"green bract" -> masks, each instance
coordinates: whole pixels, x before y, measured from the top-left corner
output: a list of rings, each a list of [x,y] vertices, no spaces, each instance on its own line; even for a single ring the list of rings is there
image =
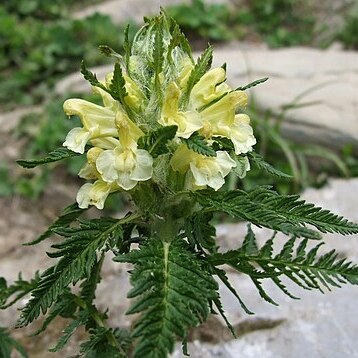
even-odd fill
[[[68,207],[43,235],[28,245],[36,244],[46,239],[53,233],[62,237],[47,254],[57,262],[28,283],[20,279],[9,287],[5,280],[1,281],[0,304],[5,308],[31,292],[31,298],[22,310],[18,326],[25,326],[46,313],[41,333],[58,315],[72,318],[61,339],[51,350],[61,350],[79,326],[84,326],[89,334],[88,341],[80,346],[80,356],[97,357],[165,357],[173,350],[176,339],[183,340],[185,349],[189,328],[199,326],[212,313],[219,313],[233,330],[220,303],[219,280],[234,294],[245,312],[252,313],[231,285],[222,266],[226,264],[251,278],[263,298],[275,304],[263,287],[261,281],[270,279],[286,294],[293,297],[281,281],[283,276],[304,288],[320,290],[345,283],[358,284],[358,267],[332,252],[321,257],[317,254],[319,245],[309,251],[306,247],[309,239],[320,239],[320,232],[336,232],[344,235],[358,233],[358,225],[304,201],[297,196],[283,196],[267,187],[258,187],[250,191],[224,189],[225,178],[232,172],[243,178],[250,168],[250,160],[273,175],[289,177],[272,167],[253,151],[255,140],[248,115],[243,112],[247,102],[246,89],[265,81],[259,80],[234,90],[227,85],[225,67],[210,69],[213,51],[211,46],[194,62],[189,44],[173,20],[163,13],[148,21],[130,43],[127,37],[124,55],[103,46],[100,50],[116,60],[113,71],[101,81],[83,65],[81,72],[104,102],[101,106],[79,99],[68,99],[64,104],[65,113],[80,117],[83,126],[70,130],[62,148],[55,150],[43,159],[18,162],[28,168],[78,155],[86,155],[87,162],[78,175],[88,181],[78,191],[77,202]],[[99,312],[93,303],[97,284],[101,278],[101,268],[106,254],[110,254],[116,262],[133,264],[130,272],[133,287],[126,296],[134,300],[127,314],[138,314],[131,331],[106,326],[107,313]],[[282,232],[290,237],[279,254],[272,251],[273,237],[259,249],[250,226],[243,244],[227,252],[221,252],[211,221],[215,213],[223,213],[259,226]],[[78,219],[91,204],[102,210],[108,194],[119,195],[125,191],[130,197],[134,208],[122,218]]]

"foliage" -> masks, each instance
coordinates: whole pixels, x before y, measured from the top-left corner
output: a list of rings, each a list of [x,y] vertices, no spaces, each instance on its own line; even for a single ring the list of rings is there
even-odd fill
[[[173,350],[176,338],[182,340],[185,355],[188,330],[203,323],[211,313],[219,313],[233,332],[220,298],[217,278],[232,292],[245,312],[252,313],[228,279],[227,270],[231,268],[249,276],[263,299],[276,305],[263,284],[264,280],[272,280],[285,294],[295,298],[283,281],[288,279],[302,288],[323,290],[347,284],[358,285],[358,267],[333,251],[318,256],[319,244],[310,249],[308,239],[321,240],[321,233],[358,234],[358,225],[342,217],[302,200],[298,195],[283,195],[264,184],[251,190],[228,190],[223,187],[226,178],[237,166],[241,166],[237,172],[241,178],[247,174],[250,161],[269,173],[287,180],[289,176],[267,164],[261,155],[251,152],[254,139],[245,113],[235,114],[248,99],[241,91],[233,90],[225,83],[226,72],[224,67],[210,69],[211,48],[195,63],[173,19],[162,11],[158,17],[147,19],[145,25],[126,46],[128,53],[121,57],[113,56],[116,60],[113,78],[101,83],[95,75],[82,66],[82,72],[102,98],[103,106],[76,98],[65,101],[64,108],[68,115],[77,114],[83,126],[71,129],[66,139],[64,152],[56,150],[39,160],[23,161],[19,164],[31,167],[66,159],[71,155],[84,155],[86,162],[79,174],[89,181],[79,189],[75,204],[66,208],[57,220],[38,238],[28,245],[34,245],[55,234],[59,237],[47,253],[54,263],[29,282],[20,278],[10,286],[0,277],[0,308],[5,308],[28,294],[32,295],[22,308],[17,327],[28,326],[41,315],[45,316],[42,327],[35,333],[40,334],[59,316],[70,319],[62,336],[49,351],[58,352],[65,346],[79,327],[84,327],[89,339],[81,344],[79,356],[92,357],[167,357]],[[96,291],[101,278],[102,266],[106,256],[119,263],[129,263],[132,288],[126,296],[132,300],[127,314],[137,315],[130,331],[107,325],[109,311],[101,312],[95,305]],[[274,236],[259,247],[250,226],[242,245],[226,252],[220,248],[211,220],[216,213],[243,219],[259,227],[266,227],[289,236],[279,253],[273,251]],[[79,217],[91,204],[101,209],[110,193],[114,196],[128,195],[132,201],[132,210],[120,218],[105,217],[86,219]],[[235,124],[241,119],[245,130]]]
[[[195,36],[205,40],[218,41],[225,41],[232,40],[236,38],[247,38],[251,39],[258,35],[271,47],[293,46],[298,45],[310,44],[312,41],[314,26],[314,17],[308,14],[307,10],[309,6],[308,2],[304,0],[299,1],[289,0],[258,0],[246,1],[242,4],[229,6],[222,4],[207,4],[202,0],[192,0],[191,4],[186,4],[176,5],[168,8],[169,14],[175,18],[186,34],[191,37]]]
[[[226,41],[232,39],[232,32],[230,28],[229,22],[231,18],[230,10],[226,5],[220,4],[207,4],[201,0],[193,0],[191,4],[183,4],[172,6],[167,9],[169,15],[175,19],[183,30],[189,37],[193,35],[198,36],[206,40],[219,41]]]
[[[358,48],[358,41],[357,37],[358,29],[358,8],[357,5],[355,9],[354,9],[346,15],[344,25],[340,32],[337,35],[337,39],[342,42],[347,49],[353,49],[357,50]]]
[[[34,17],[35,15],[20,17],[15,13],[8,12],[5,8],[0,8],[0,31],[1,35],[0,48],[0,102],[6,104],[6,109],[10,109],[15,105],[26,105],[40,102],[48,96],[49,91],[60,77],[77,70],[83,53],[87,54],[86,59],[89,65],[104,63],[104,58],[99,56],[96,48],[101,44],[106,43],[116,49],[120,49],[124,39],[121,35],[122,29],[111,22],[110,18],[103,15],[97,14],[82,20],[60,19],[57,15],[51,20],[45,23]],[[54,6],[60,6],[60,2],[56,5],[51,2],[44,2],[44,8],[39,4],[39,13],[46,12],[47,5],[50,10]],[[24,6],[30,6],[35,1],[23,1]],[[118,35],[107,38],[109,33]]]
[[[10,336],[6,329],[2,327],[0,327],[0,357],[3,358],[10,358],[13,350],[15,349],[19,354],[22,358],[27,358],[28,356],[25,350],[22,346],[22,345],[12,338]]]

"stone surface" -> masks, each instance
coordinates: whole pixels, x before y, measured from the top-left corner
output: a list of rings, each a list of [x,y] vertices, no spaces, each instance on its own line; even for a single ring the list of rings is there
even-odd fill
[[[190,3],[189,0],[117,0],[112,0],[92,6],[86,8],[75,13],[73,17],[76,18],[83,18],[91,15],[97,12],[110,16],[113,22],[119,24],[125,24],[129,21],[133,21],[137,23],[142,23],[144,16],[149,16],[158,13],[161,7],[167,7],[172,5],[176,5],[184,3]],[[214,3],[230,4],[233,1],[227,0],[206,0],[205,2],[209,4]]]

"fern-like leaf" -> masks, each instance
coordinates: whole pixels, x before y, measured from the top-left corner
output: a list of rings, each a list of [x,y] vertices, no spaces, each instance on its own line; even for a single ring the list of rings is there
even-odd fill
[[[62,160],[81,155],[80,153],[77,153],[70,150],[66,148],[61,147],[54,150],[47,154],[48,155],[43,158],[26,160],[22,159],[16,161],[19,165],[23,167],[28,169],[37,167],[37,166],[53,162],[61,161]]]
[[[25,358],[29,357],[28,356],[23,346],[11,337],[9,333],[6,328],[2,327],[0,327],[0,357],[3,358],[9,358],[13,356],[12,353],[14,349],[18,352],[21,357]]]
[[[257,167],[265,171],[270,174],[281,178],[285,178],[287,179],[292,178],[292,176],[281,171],[275,168],[270,164],[263,159],[263,157],[258,154],[254,152],[249,152],[251,153],[248,153],[249,158],[255,163]]]
[[[241,90],[242,91],[243,91],[256,86],[265,82],[270,78],[266,77],[265,78],[259,79],[249,83],[247,85],[236,88],[235,91]]]
[[[214,149],[208,145],[204,137],[199,135],[196,131],[187,139],[182,139],[189,149],[192,150],[197,153],[207,156],[212,157],[216,157],[216,153]]]
[[[123,329],[113,329],[102,327],[98,327],[90,331],[91,334],[89,340],[81,344],[80,349],[80,357],[93,358],[101,357],[110,358],[125,358],[128,356],[125,353],[130,343],[130,339],[129,335],[127,331]],[[111,336],[114,342],[109,343],[108,337]]]
[[[334,214],[327,210],[322,209],[300,199],[299,195],[280,195],[276,192],[266,187],[259,187],[249,191],[235,190],[225,193],[210,191],[210,195],[205,194],[205,192],[197,192],[193,194],[201,204],[209,210],[218,211],[222,211],[232,216],[244,219],[258,226],[263,226],[291,235],[299,237],[305,237],[313,239],[318,237],[314,231],[306,228],[305,225],[309,224],[315,227],[320,231],[324,233],[329,232],[331,233],[336,232],[344,235],[358,233],[358,225],[349,221],[341,216]]]
[[[183,105],[186,105],[189,99],[190,94],[193,87],[208,70],[211,66],[213,55],[213,48],[210,44],[200,57],[195,65],[193,70],[192,70],[188,80],[186,91],[183,97]]]
[[[274,237],[267,241],[264,246],[259,249],[257,246],[256,239],[250,227],[248,233],[242,245],[239,249],[226,252],[227,253],[215,253],[209,257],[209,262],[215,266],[227,264],[234,268],[240,272],[249,275],[252,280],[258,289],[261,296],[270,303],[277,304],[266,292],[262,286],[262,279],[271,279],[284,293],[292,298],[298,298],[291,294],[280,279],[284,276],[301,287],[309,290],[316,289],[324,293],[323,288],[330,290],[332,286],[337,287],[347,283],[358,285],[358,266],[349,261],[345,258],[339,258],[338,254],[333,250],[319,257],[318,252],[323,243],[317,245],[311,249],[307,250],[308,239],[303,239],[295,250],[295,243],[297,239],[292,238],[286,242],[281,250],[275,255],[273,245]]]
[[[58,234],[64,236],[65,240],[61,243],[51,246],[58,250],[47,254],[53,258],[61,258],[56,265],[51,267],[44,272],[36,288],[32,290],[32,297],[23,309],[17,326],[24,326],[28,324],[38,317],[41,311],[45,313],[48,309],[66,289],[71,284],[75,284],[80,280],[90,276],[92,268],[96,262],[97,258],[97,252],[103,248],[107,241],[114,236],[118,236],[122,234],[121,223],[125,220],[130,220],[126,218],[121,220],[109,219],[95,219],[87,221],[81,221],[79,227],[70,227],[58,228],[54,231]]]
[[[138,143],[138,148],[147,150],[154,158],[162,154],[167,153],[167,142],[174,138],[177,130],[177,126],[173,125],[174,126],[170,126],[162,127],[155,131],[149,133],[139,138]]]
[[[40,276],[37,271],[34,278],[29,281],[23,280],[20,272],[18,278],[12,285],[8,286],[6,280],[1,277],[0,280],[0,309],[5,309],[11,306],[18,301],[31,292],[38,284],[40,280]],[[10,300],[10,302],[6,302]]]
[[[97,79],[96,74],[93,73],[86,68],[84,61],[82,61],[81,64],[81,69],[80,71],[86,80],[93,86],[98,87],[105,91],[109,93],[109,90]]]
[[[173,349],[176,336],[184,338],[189,327],[196,326],[207,318],[210,313],[211,302],[217,298],[217,284],[210,274],[204,270],[201,260],[189,251],[188,245],[183,241],[177,240],[170,243],[161,241],[156,238],[151,238],[147,243],[142,245],[139,250],[135,250],[125,255],[116,256],[115,261],[133,263],[135,267],[131,274],[131,280],[133,287],[128,294],[128,298],[138,298],[127,313],[131,314],[140,313],[141,315],[135,325],[132,335],[138,339],[134,354],[135,358],[160,357],[166,357]]]

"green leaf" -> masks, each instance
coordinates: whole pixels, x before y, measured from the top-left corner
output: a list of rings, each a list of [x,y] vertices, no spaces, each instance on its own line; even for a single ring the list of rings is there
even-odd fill
[[[210,44],[198,60],[190,74],[188,81],[186,90],[184,95],[183,96],[183,105],[186,105],[188,103],[190,95],[192,89],[195,85],[208,70],[210,69],[212,61],[213,55],[213,48]]]
[[[90,331],[91,335],[89,340],[81,344],[80,349],[80,357],[84,356],[87,358],[95,358],[99,357],[112,358],[127,358],[126,350],[127,350],[130,343],[130,339],[129,335],[127,331],[123,329],[113,329],[102,327],[98,327]],[[109,342],[108,335],[115,339],[115,342]]]
[[[242,91],[246,90],[253,87],[265,82],[270,78],[266,77],[265,78],[259,79],[252,82],[244,86],[236,88],[235,91],[241,90]]]
[[[0,309],[5,309],[11,306],[19,300],[28,294],[37,286],[39,281],[40,281],[40,277],[37,271],[34,278],[29,281],[23,280],[20,272],[18,278],[12,285],[8,286],[4,278],[0,278]],[[14,295],[16,295],[9,303],[5,303]]]
[[[168,141],[174,138],[178,127],[174,125],[172,126],[168,126],[162,127],[155,131],[152,131],[145,135],[139,138],[138,143],[138,148],[147,150],[154,158],[160,155],[168,152],[167,145]]]
[[[17,160],[16,162],[21,166],[24,168],[34,168],[40,165],[46,164],[51,162],[55,162],[77,156],[82,155],[79,153],[77,153],[70,150],[66,148],[61,147],[52,151],[45,157],[40,159],[24,160]]]
[[[302,240],[295,250],[295,243],[297,239],[292,238],[286,242],[280,252],[275,254],[272,247],[273,243],[273,238],[267,241],[261,249],[257,249],[256,238],[249,227],[249,232],[243,244],[239,249],[230,251],[223,253],[216,253],[208,257],[209,262],[215,266],[226,264],[245,274],[249,275],[258,289],[260,294],[263,298],[271,303],[277,304],[268,296],[262,285],[262,280],[267,279],[271,279],[284,293],[292,298],[297,298],[290,293],[282,282],[280,277],[284,276],[299,286],[305,289],[314,289],[324,292],[323,288],[330,290],[332,286],[337,287],[347,283],[358,285],[358,265],[348,262],[346,258],[340,258],[338,254],[333,250],[321,256],[316,255],[323,242],[309,250],[306,249],[307,243],[307,239]]]
[[[86,68],[84,61],[82,61],[81,64],[81,71],[80,71],[86,80],[93,86],[98,87],[105,91],[109,93],[109,90],[97,79],[96,74],[93,73]]]
[[[131,274],[131,282],[133,287],[128,294],[128,298],[137,298],[127,313],[132,314],[140,313],[140,316],[136,322],[131,336],[139,338],[133,356],[137,358],[156,357],[166,357],[174,348],[176,337],[186,338],[188,327],[193,327],[204,321],[210,313],[211,302],[218,297],[217,293],[218,285],[209,273],[205,269],[202,261],[196,255],[189,251],[189,247],[184,241],[174,240],[170,243],[161,241],[156,238],[152,238],[145,243],[141,245],[139,250],[135,250],[125,255],[116,256],[115,261],[132,263],[135,267]]]
[[[60,227],[65,227],[67,226],[77,219],[83,212],[87,210],[88,209],[83,209],[79,208],[77,203],[73,203],[65,208],[61,214],[55,222],[49,226],[49,228],[42,234],[39,237],[32,241],[24,244],[24,246],[29,246],[37,244],[41,242],[49,237],[53,234],[53,230]]]
[[[13,349],[17,350],[21,357],[25,358],[29,357],[28,356],[23,346],[11,337],[8,332],[6,328],[2,327],[0,327],[0,357],[3,358],[8,358],[12,357],[12,353]]]
[[[249,152],[248,155],[249,156],[251,160],[253,160],[257,167],[264,170],[268,173],[275,176],[282,178],[288,178],[286,179],[292,178],[292,176],[281,171],[275,168],[270,164],[266,162],[262,156],[254,152]]]
[[[336,215],[327,210],[315,206],[300,199],[299,195],[280,195],[276,192],[265,187],[259,187],[250,191],[234,190],[226,193],[210,191],[210,193],[206,193],[202,191],[193,193],[192,194],[202,206],[213,211],[222,211],[232,216],[244,219],[258,226],[263,226],[294,236],[312,238],[318,238],[314,231],[307,229],[305,226],[309,224],[315,227],[320,231],[324,233],[329,232],[331,233],[336,232],[344,235],[358,233],[358,225],[349,221],[341,216]]]
[[[57,352],[62,349],[63,349],[70,339],[78,327],[85,324],[89,320],[90,316],[89,312],[85,310],[86,311],[81,311],[76,319],[74,319],[67,325],[63,331],[63,334],[59,339],[55,347],[54,347],[48,350],[51,352]]]
[[[236,163],[236,167],[234,169],[233,167],[233,172],[239,177],[237,178],[243,179],[246,175],[247,171],[250,167],[250,164],[248,159],[247,156],[240,156],[232,155],[233,158]]]
[[[125,81],[120,64],[117,61],[115,64],[113,76],[111,83],[109,86],[109,90],[113,98],[119,101],[122,105],[126,106],[125,100],[124,99],[128,94],[125,87]]]
[[[45,331],[50,324],[55,318],[59,316],[68,318],[68,316],[72,318],[77,308],[77,306],[74,301],[75,294],[74,296],[68,289],[65,293],[58,297],[58,299],[55,303],[46,317],[40,329],[36,331],[33,335],[37,335]]]
[[[122,60],[122,56],[115,51],[110,47],[106,45],[100,45],[99,48],[100,52],[106,56],[108,57],[112,57],[118,60]]]
[[[185,234],[188,239],[190,244],[194,247],[200,250],[205,249],[209,250],[209,252],[217,252],[216,241],[216,230],[214,226],[209,223],[213,217],[212,213],[201,214],[200,212],[190,217],[186,218],[185,223]]]
[[[28,324],[38,317],[42,311],[43,315],[47,310],[67,288],[71,284],[76,284],[79,280],[87,278],[92,274],[92,268],[97,261],[97,252],[103,248],[107,242],[115,237],[123,235],[121,225],[131,221],[133,219],[138,217],[137,213],[119,220],[108,218],[96,219],[81,221],[79,227],[66,227],[56,228],[54,232],[66,238],[62,243],[51,245],[58,250],[47,254],[52,258],[60,258],[57,264],[51,267],[44,272],[36,288],[32,290],[32,297],[23,309],[20,318],[18,322],[18,326],[24,326]]]
[[[187,146],[190,150],[192,150],[197,153],[207,156],[212,157],[216,157],[216,153],[214,149],[208,145],[204,137],[199,135],[195,132],[191,135],[191,137],[187,139],[182,138],[182,140]]]

